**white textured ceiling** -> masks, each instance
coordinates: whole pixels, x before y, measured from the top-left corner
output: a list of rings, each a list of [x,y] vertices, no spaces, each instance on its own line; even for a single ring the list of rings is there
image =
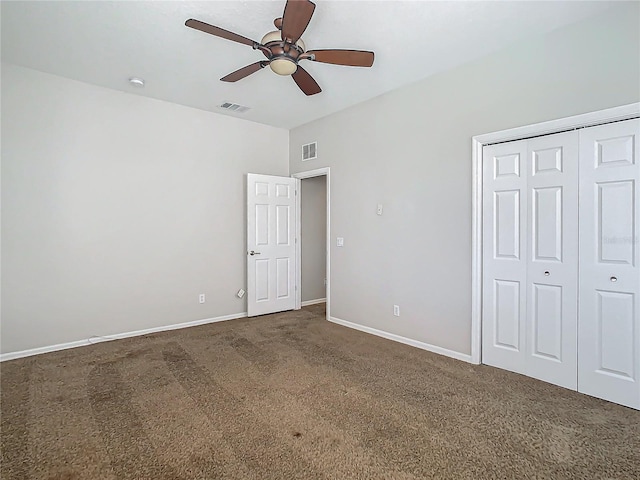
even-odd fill
[[[227,113],[216,106],[226,101],[251,107],[248,112],[230,115],[283,128],[292,128],[439,72],[465,63],[520,40],[539,35],[599,13],[612,6],[613,2],[493,1],[375,1],[317,0],[315,13],[303,37],[308,49],[339,48],[373,50],[376,55],[373,68],[355,68],[308,62],[302,63],[323,89],[322,93],[307,98],[290,78],[277,76],[266,68],[236,83],[219,82],[220,77],[265,57],[247,46],[222,39],[185,27],[185,19],[195,18],[259,41],[266,32],[273,30],[273,19],[282,15],[285,0],[273,1],[101,1],[1,2],[2,61],[11,63],[85,82],[219,113]],[[138,90],[126,81],[133,76],[145,78],[147,87]]]

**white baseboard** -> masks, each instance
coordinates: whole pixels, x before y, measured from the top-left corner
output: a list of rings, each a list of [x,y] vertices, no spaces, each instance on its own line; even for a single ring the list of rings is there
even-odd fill
[[[422,342],[384,331],[354,323],[334,317],[329,317],[329,321],[354,329],[415,347],[435,353],[470,363],[473,363],[471,355],[465,354],[455,351]]]
[[[89,345],[92,343],[88,340],[83,340],[41,347],[20,351],[0,354],[0,362],[46,353]]]
[[[301,302],[301,307],[303,307],[317,304],[324,303],[326,302],[326,298],[319,298],[319,299],[304,301]]]
[[[20,351],[0,354],[0,362],[56,351],[91,345],[102,342],[133,337],[160,332],[219,322],[246,317],[246,312],[176,324],[104,336],[98,336],[88,339],[41,347]],[[466,354],[414,340],[391,333],[354,323],[334,317],[329,317],[329,321],[354,329],[435,353],[467,362],[473,363],[471,356]],[[302,302],[302,306],[306,306],[325,302],[326,298]]]
[[[144,335],[154,333],[196,326],[247,317],[247,311],[239,313],[205,319],[158,327],[104,336],[93,336],[88,339],[53,345],[20,351],[0,354],[0,362],[56,351],[91,345],[102,342]]]

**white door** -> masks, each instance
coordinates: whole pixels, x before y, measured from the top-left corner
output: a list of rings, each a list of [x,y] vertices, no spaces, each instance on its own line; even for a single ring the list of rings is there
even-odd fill
[[[526,375],[571,389],[577,389],[577,330],[578,282],[578,133],[574,131],[528,139],[527,158],[528,209],[527,234],[527,290]]]
[[[525,232],[527,215],[526,202],[527,189],[526,141],[517,141],[484,147],[483,156],[483,258],[482,361],[486,364],[524,374],[526,369],[525,329],[526,309],[526,237]]]
[[[482,359],[483,363],[523,374],[572,389],[577,389],[577,289],[578,267],[577,239],[578,139],[575,131],[484,147],[483,158],[483,292]]]
[[[296,180],[292,178],[253,174],[247,174],[247,181],[247,308],[248,316],[253,316],[294,309],[295,305],[295,210]]]
[[[640,408],[640,267],[640,202],[638,185],[640,181],[640,119],[621,122],[583,129],[580,133],[580,281],[579,368],[578,388],[581,392],[635,408]]]

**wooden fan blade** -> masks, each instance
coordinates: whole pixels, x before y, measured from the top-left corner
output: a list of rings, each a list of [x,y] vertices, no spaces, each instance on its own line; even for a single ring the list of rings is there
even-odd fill
[[[308,96],[316,94],[322,91],[317,83],[305,69],[298,65],[296,72],[293,73],[292,76],[294,80],[301,90]]]
[[[288,0],[285,7],[282,19],[282,39],[295,43],[300,38],[307,27],[314,12],[315,8],[315,4],[308,0]]]
[[[255,63],[251,64],[233,72],[220,79],[221,81],[230,82],[235,82],[244,78],[254,73],[263,68],[269,63],[264,61],[260,61]]]
[[[237,34],[212,25],[194,19],[190,19],[185,22],[186,26],[229,40],[248,45],[253,47],[257,42]]]
[[[314,60],[319,62],[339,65],[365,67],[371,67],[374,61],[374,53],[369,51],[347,50],[311,50],[305,53],[314,56]]]

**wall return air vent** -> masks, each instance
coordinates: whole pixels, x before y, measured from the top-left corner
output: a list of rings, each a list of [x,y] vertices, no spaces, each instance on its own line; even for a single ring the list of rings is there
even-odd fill
[[[229,111],[233,111],[237,113],[243,113],[250,109],[250,107],[243,106],[241,105],[228,102],[225,102],[218,106],[218,107]]]
[[[317,158],[317,142],[313,142],[313,143],[306,144],[302,146],[302,161],[312,160]]]

